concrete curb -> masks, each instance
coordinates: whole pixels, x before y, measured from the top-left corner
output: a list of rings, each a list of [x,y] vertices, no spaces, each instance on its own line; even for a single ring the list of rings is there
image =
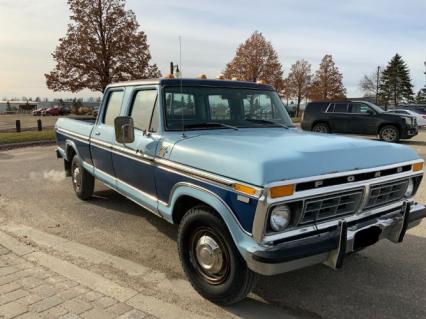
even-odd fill
[[[0,151],[10,150],[13,149],[27,147],[39,146],[52,145],[56,144],[56,141],[54,140],[44,140],[40,141],[34,141],[18,143],[4,144],[0,145]]]
[[[28,254],[32,253],[36,250],[31,247],[26,245],[25,245],[14,238],[1,231],[0,232],[0,241],[1,245],[2,245],[11,251],[15,254],[19,256],[24,256]]]
[[[87,270],[83,269],[68,262],[42,252],[34,252],[24,257],[28,260],[52,270],[70,279],[122,302],[124,302],[138,294],[138,292],[132,289],[123,287],[99,275]]]

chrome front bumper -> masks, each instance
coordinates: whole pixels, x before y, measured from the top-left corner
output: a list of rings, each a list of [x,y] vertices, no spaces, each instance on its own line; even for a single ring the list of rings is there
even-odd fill
[[[402,242],[405,235],[406,230],[420,224],[421,220],[426,217],[426,207],[420,204],[404,202],[402,206],[371,216],[357,220],[349,221],[342,219],[337,226],[315,232],[310,232],[294,240],[277,244],[251,253],[246,258],[249,268],[258,273],[265,275],[274,275],[316,264],[323,263],[336,269],[342,267],[345,255],[374,244],[381,239],[387,239],[395,243]]]

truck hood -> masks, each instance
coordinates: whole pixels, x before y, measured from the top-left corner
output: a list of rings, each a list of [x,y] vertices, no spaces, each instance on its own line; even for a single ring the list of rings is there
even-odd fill
[[[261,129],[222,130],[213,130],[193,135],[187,134],[187,138],[177,141],[169,157],[172,161],[244,182],[260,186],[273,182],[298,178],[369,168],[415,160],[419,158],[415,151],[410,147],[398,144],[394,144],[357,138],[352,138],[336,135],[308,133],[297,129],[285,129],[281,128]]]

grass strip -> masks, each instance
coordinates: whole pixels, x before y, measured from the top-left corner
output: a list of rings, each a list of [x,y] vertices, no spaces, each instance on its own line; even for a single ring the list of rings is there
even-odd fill
[[[55,135],[54,130],[46,130],[44,131],[26,131],[18,133],[17,132],[11,133],[0,133],[0,145],[4,145],[9,144],[25,142],[42,141],[51,141],[55,140]]]

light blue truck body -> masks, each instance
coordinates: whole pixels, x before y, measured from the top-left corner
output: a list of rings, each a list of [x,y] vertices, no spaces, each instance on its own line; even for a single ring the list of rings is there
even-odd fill
[[[413,164],[423,162],[412,148],[402,145],[334,135],[306,133],[296,128],[270,127],[243,128],[236,130],[225,128],[210,130],[168,131],[165,126],[163,88],[169,85],[177,85],[177,80],[158,80],[115,84],[108,87],[97,119],[93,122],[64,118],[59,118],[55,126],[59,156],[69,163],[75,154],[79,157],[85,169],[97,179],[153,213],[172,223],[178,223],[194,199],[213,208],[225,222],[237,248],[251,269],[256,272],[271,275],[322,262],[332,263],[335,268],[337,255],[341,254],[342,221],[346,224],[344,253],[355,250],[353,242],[357,232],[373,225],[383,230],[379,237],[397,241],[405,222],[407,228],[417,225],[425,214],[424,206],[413,202],[414,193],[407,198],[403,196],[392,198],[379,205],[369,206],[368,199],[373,196],[370,190],[379,185],[408,180],[414,178],[417,190],[423,171],[413,170]],[[147,88],[157,90],[158,96],[155,107],[158,113],[158,126],[154,133],[135,129],[135,142],[124,145],[116,142],[114,126],[102,123],[106,103],[112,91],[122,90],[123,96],[119,116],[129,116],[134,93]],[[322,200],[321,205],[327,205],[324,197],[354,191],[360,191],[359,203],[352,214],[338,215],[307,223],[299,222],[287,230],[275,233],[268,230],[269,215],[272,208],[285,203],[300,203],[301,214],[306,217],[308,206],[315,203],[312,198]],[[272,90],[270,86],[228,81],[188,80],[179,85],[224,86],[235,89]],[[271,189],[286,185],[294,185],[294,192],[287,196],[272,198]],[[247,187],[252,193],[240,189],[236,185]],[[407,216],[404,216],[405,205],[409,206]],[[332,201],[335,197],[326,200]]]

